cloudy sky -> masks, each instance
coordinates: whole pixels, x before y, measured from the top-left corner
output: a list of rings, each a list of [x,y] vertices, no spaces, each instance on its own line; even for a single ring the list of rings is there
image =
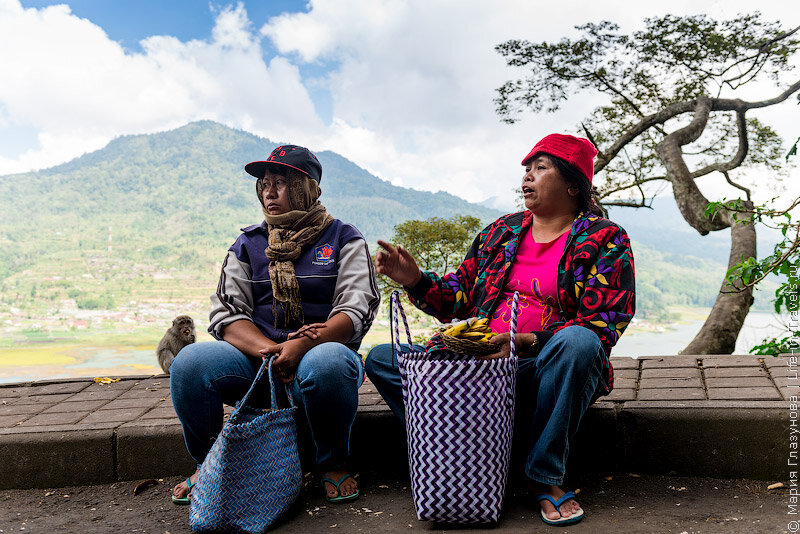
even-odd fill
[[[512,190],[521,181],[520,159],[540,137],[554,131],[572,132],[598,101],[587,95],[572,100],[563,112],[527,116],[513,127],[500,122],[492,109],[495,89],[514,75],[493,47],[506,39],[553,40],[575,35],[574,25],[607,18],[628,31],[638,29],[646,16],[705,13],[725,19],[754,8],[751,0],[674,0],[651,7],[642,1],[599,2],[594,0],[552,2],[496,0],[346,0],[210,2],[203,0],[75,0],[62,3],[46,0],[0,0],[0,175],[52,166],[100,148],[116,136],[167,130],[194,120],[210,119],[281,142],[301,143],[315,150],[332,149],[392,183],[427,190],[444,190],[476,202],[494,195],[513,205]],[[774,125],[790,144],[799,135],[800,107],[792,101],[755,115]],[[763,0],[756,4],[766,18],[792,26],[800,23],[800,10],[794,0]]]

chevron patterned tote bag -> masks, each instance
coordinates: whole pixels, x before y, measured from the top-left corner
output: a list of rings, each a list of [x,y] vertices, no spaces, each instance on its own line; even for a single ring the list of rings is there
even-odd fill
[[[226,422],[201,467],[197,482],[192,491],[190,515],[190,527],[196,532],[261,533],[293,504],[301,488],[302,475],[298,453],[295,407],[287,387],[290,408],[278,408],[270,358],[263,363],[252,385]],[[271,411],[247,407],[248,399],[266,371],[270,385],[271,395]]]
[[[412,493],[418,519],[447,523],[486,523],[498,521],[503,504],[509,467],[513,429],[516,373],[518,362],[514,349],[518,295],[514,296],[510,329],[512,351],[509,359],[477,360],[472,356],[444,351],[435,357],[422,352],[400,354],[398,314],[402,316],[410,343],[410,331],[397,295],[392,295],[393,325],[405,408]]]

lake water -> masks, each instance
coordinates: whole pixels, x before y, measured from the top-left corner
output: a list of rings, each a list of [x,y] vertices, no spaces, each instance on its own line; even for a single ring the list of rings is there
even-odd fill
[[[157,364],[153,347],[147,346],[112,347],[104,346],[59,346],[52,344],[41,344],[0,350],[0,383],[8,383],[57,378],[159,374],[161,371]],[[654,356],[675,355],[688,344],[702,326],[702,319],[678,324],[661,332],[655,332],[640,328],[634,323],[622,337],[613,352],[614,356]],[[775,314],[751,312],[748,316],[736,346],[735,354],[744,354],[766,337],[781,334],[781,318]],[[199,340],[211,340],[210,336],[200,333]]]
[[[655,332],[644,330],[637,330],[634,323],[620,339],[613,351],[613,356],[652,356],[675,355],[687,345],[699,331],[703,324],[704,320],[697,320],[676,324],[662,332]],[[736,344],[734,354],[748,354],[751,348],[766,338],[781,335],[784,330],[781,324],[786,324],[786,318],[773,313],[757,312],[750,312],[746,318],[745,323]]]

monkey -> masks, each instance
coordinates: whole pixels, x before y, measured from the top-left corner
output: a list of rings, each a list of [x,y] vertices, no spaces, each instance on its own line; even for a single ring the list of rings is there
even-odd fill
[[[181,349],[187,345],[195,342],[196,337],[196,333],[193,319],[189,316],[185,315],[180,315],[173,320],[172,325],[167,331],[159,343],[156,352],[159,364],[164,372],[168,375],[170,366],[175,357]]]

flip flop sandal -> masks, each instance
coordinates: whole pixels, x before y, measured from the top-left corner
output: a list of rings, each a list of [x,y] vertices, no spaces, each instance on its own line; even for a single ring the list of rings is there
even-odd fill
[[[186,482],[188,490],[187,495],[184,497],[179,498],[174,495],[171,496],[173,504],[182,505],[186,505],[190,504],[190,500],[188,497],[191,492],[193,487],[195,484],[191,482],[190,478],[186,478]]]
[[[552,503],[561,516],[559,519],[549,519],[543,510],[541,510],[541,516],[543,521],[548,525],[561,526],[574,524],[582,520],[584,516],[584,511],[580,508],[575,512],[568,516],[563,516],[559,508],[566,501],[575,497],[573,492],[569,491],[557,500],[553,499],[553,497],[547,494],[538,495],[537,501],[547,500]]]
[[[325,499],[330,503],[341,503],[356,500],[360,494],[358,488],[353,494],[345,496],[339,495],[333,498],[328,496],[325,486],[325,481],[333,485],[338,493],[340,485],[348,478],[356,478],[348,472],[337,481],[331,479],[326,477],[321,479],[321,484],[325,493]]]

